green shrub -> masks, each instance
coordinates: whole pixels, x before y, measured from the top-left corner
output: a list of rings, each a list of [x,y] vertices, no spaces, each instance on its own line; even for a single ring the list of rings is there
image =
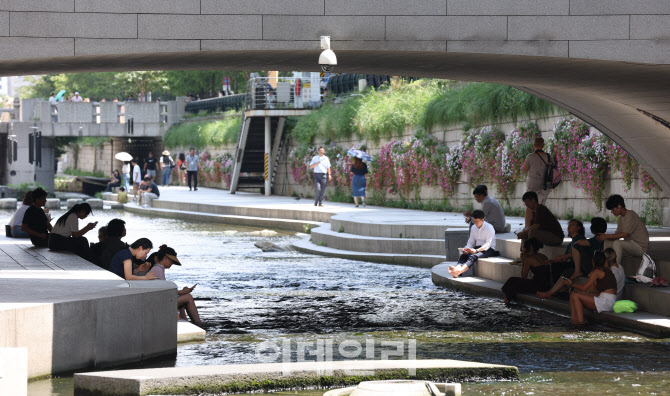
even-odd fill
[[[219,147],[230,144],[235,143],[241,126],[241,118],[238,113],[230,112],[225,114],[224,118],[220,120],[209,120],[197,122],[189,122],[176,124],[170,127],[166,133],[163,140],[167,147],[194,147],[200,149],[206,146],[212,146]]]
[[[104,172],[100,171],[97,171],[93,172],[80,170],[78,169],[66,168],[63,173],[67,175],[74,176],[79,176],[86,177],[86,176],[103,178],[107,176]]]
[[[8,187],[16,190],[15,198],[19,201],[23,201],[26,193],[33,190],[37,188],[41,188],[46,190],[45,186],[38,182],[31,183],[23,183],[16,185],[9,184]]]

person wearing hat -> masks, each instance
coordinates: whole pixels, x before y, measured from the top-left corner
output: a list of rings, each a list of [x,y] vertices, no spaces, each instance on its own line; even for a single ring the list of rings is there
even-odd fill
[[[151,274],[161,280],[166,280],[165,275],[165,270],[170,268],[174,265],[182,266],[178,259],[176,251],[166,245],[162,245],[157,252],[153,253],[147,260],[152,265],[147,274]],[[191,319],[193,323],[199,326],[203,325],[200,319],[198,311],[191,293],[196,286],[189,287],[185,287],[177,291],[178,295],[177,304],[182,319],[186,319],[185,311]]]
[[[75,92],[75,93],[71,100],[73,102],[82,102],[83,100],[81,96],[80,97],[79,92]]]
[[[161,170],[162,182],[162,187],[167,187],[169,184],[171,172],[175,164],[173,159],[170,156],[169,151],[165,150],[162,153],[162,157],[159,165]]]

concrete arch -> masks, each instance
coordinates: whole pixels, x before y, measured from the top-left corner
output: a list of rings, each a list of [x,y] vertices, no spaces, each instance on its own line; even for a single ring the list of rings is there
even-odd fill
[[[574,113],[606,133],[645,166],[666,191],[670,191],[670,131],[661,120],[670,120],[670,2],[615,0],[601,3],[588,0],[418,0],[410,2],[394,0],[166,0],[87,0],[0,0],[0,75],[113,70],[182,69],[238,69],[317,70],[319,35],[330,35],[340,64],[337,71],[377,73],[491,82],[511,85],[542,97]],[[639,110],[655,116],[655,120]]]

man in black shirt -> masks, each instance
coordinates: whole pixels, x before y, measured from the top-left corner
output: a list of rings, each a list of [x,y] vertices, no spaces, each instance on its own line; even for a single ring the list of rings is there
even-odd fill
[[[157,160],[153,157],[153,153],[151,151],[148,155],[148,157],[145,161],[144,168],[145,174],[151,177],[151,181],[155,178],[156,174],[156,168]]]
[[[47,192],[41,188],[37,188],[33,192],[27,192],[33,195],[33,205],[26,210],[22,223],[21,230],[29,234],[31,241],[35,247],[48,247],[48,233],[52,228],[46,215],[42,208],[46,204]]]

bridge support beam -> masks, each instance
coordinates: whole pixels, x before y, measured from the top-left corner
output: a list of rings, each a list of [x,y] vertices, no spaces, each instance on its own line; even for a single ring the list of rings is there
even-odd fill
[[[272,145],[271,138],[271,117],[264,117],[265,125],[265,138],[264,161],[264,189],[266,197],[271,195],[271,172],[270,174],[272,168],[271,163],[272,160],[271,155],[271,149]]]

